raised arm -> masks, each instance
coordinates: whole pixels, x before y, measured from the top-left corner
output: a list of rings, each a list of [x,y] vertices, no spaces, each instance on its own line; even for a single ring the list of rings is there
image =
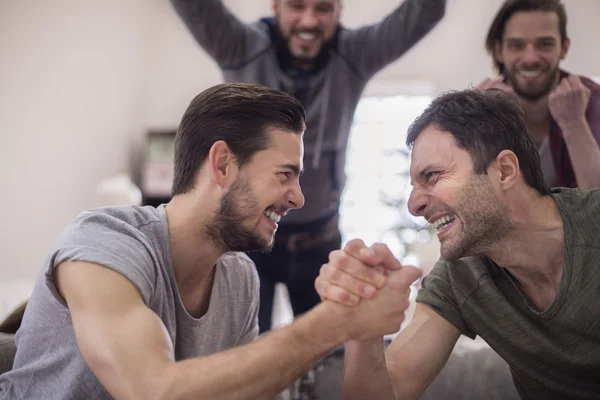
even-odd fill
[[[418,303],[411,323],[398,334],[384,355],[383,338],[364,341],[350,341],[346,343],[343,395],[344,400],[374,399],[389,400],[417,399],[439,373],[446,362],[460,335],[460,330],[426,305]],[[330,262],[322,267],[320,275],[315,283],[315,287],[323,299],[328,299],[351,307],[350,296],[368,299],[378,295],[389,283],[385,284],[382,290],[381,273],[391,276],[399,272],[407,273],[405,283],[409,284],[418,278],[419,274],[415,268],[402,266],[385,245],[377,244],[367,248],[361,240],[352,240],[342,250],[330,253]]]
[[[191,33],[204,50],[214,59],[221,68],[233,68],[241,64],[269,46],[270,40],[267,34],[252,26],[244,23],[231,13],[220,0],[170,0],[175,9]]]
[[[352,30],[343,31],[339,45],[341,55],[355,66],[357,72],[366,80],[386,66],[400,57],[431,31],[442,18],[445,12],[446,0],[406,0],[382,21],[376,24]]]
[[[563,78],[560,83],[551,93],[548,100],[549,109],[556,122],[561,128],[579,188],[586,189],[600,188],[600,95],[597,93],[591,97],[591,92],[575,74]]]
[[[412,321],[395,338],[384,354],[383,340],[363,341],[351,341],[346,344],[346,354],[344,374],[343,400],[354,400],[370,398],[385,400],[401,400],[416,399],[420,396],[439,373],[447,361],[460,335],[459,330],[426,305],[418,303]]]
[[[162,322],[145,304],[138,290],[122,275],[100,265],[83,262],[64,262],[57,267],[55,278],[59,292],[66,301],[71,314],[78,345],[86,363],[112,396],[119,399],[173,399],[271,399],[291,382],[303,374],[329,351],[349,338],[366,339],[393,332],[399,328],[407,302],[391,282],[389,291],[380,291],[379,298],[352,308],[344,307],[329,301],[324,302],[288,326],[271,332],[250,344],[210,355],[176,362],[172,344]]]

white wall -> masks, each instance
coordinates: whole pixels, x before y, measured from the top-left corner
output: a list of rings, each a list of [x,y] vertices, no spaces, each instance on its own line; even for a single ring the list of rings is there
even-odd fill
[[[147,36],[149,10],[145,0],[61,1],[26,0],[12,1],[2,1],[0,20],[0,279],[29,278],[35,275],[57,233],[81,210],[94,205],[94,191],[98,181],[128,166],[130,144],[145,124],[141,106],[145,62],[149,50]]]
[[[68,0],[0,0],[0,223],[0,279],[33,279],[57,233],[81,210],[95,205],[95,186],[101,180],[129,167],[132,152],[138,151],[144,132],[150,128],[175,127],[192,96],[221,79],[215,65],[197,46],[166,0],[114,0],[92,1]],[[431,81],[435,91],[459,88],[478,81],[490,72],[490,62],[483,50],[483,41],[488,25],[502,0],[449,0],[446,17],[433,32],[403,58],[379,74],[369,88],[369,93],[380,93],[407,89],[407,82]],[[600,0],[565,0],[570,18],[569,30],[574,44],[564,67],[589,75],[600,75],[600,52],[595,51],[600,33],[596,20],[600,13]],[[376,21],[399,4],[400,0],[345,0],[344,23],[350,27]],[[225,0],[243,20],[251,20],[270,12],[270,0]]]

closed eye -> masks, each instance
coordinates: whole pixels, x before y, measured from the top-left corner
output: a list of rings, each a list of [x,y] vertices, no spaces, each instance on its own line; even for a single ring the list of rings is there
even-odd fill
[[[424,175],[425,177],[426,182],[428,182],[435,176],[439,175],[440,171],[431,171],[429,172],[428,172]]]
[[[277,174],[281,179],[283,181],[288,181],[292,178],[293,174],[292,172],[287,171],[285,172],[280,172]]]

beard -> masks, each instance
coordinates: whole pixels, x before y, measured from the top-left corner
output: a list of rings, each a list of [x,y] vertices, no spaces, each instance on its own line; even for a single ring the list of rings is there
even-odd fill
[[[252,194],[251,189],[247,181],[238,177],[222,198],[219,208],[216,214],[206,227],[206,231],[216,244],[225,252],[231,251],[248,252],[252,251],[271,252],[273,245],[273,239],[269,240],[260,235],[257,225],[249,228],[244,226],[244,222],[256,218],[256,210],[259,208],[257,199]]]
[[[441,256],[448,261],[454,261],[460,258],[471,256],[484,255],[497,247],[499,243],[514,227],[507,210],[498,200],[490,183],[482,176],[476,175],[457,193],[455,210],[444,210],[455,214],[455,218],[460,219],[463,229],[453,237],[447,237],[441,244]]]
[[[536,88],[527,88],[521,86],[516,78],[517,71],[511,71],[505,67],[503,72],[507,80],[517,95],[528,101],[534,102],[549,94],[553,89],[559,75],[559,67],[557,65],[548,71],[546,79],[539,84]]]
[[[278,21],[277,27],[282,41],[282,49],[286,57],[289,57],[289,61],[294,65],[309,67],[321,56],[325,47],[330,45],[332,38],[325,39],[323,30],[316,28],[311,29],[301,28],[293,28],[289,33],[285,33]],[[315,35],[321,42],[319,47],[315,54],[302,54],[307,50],[303,48],[300,54],[293,50],[292,41],[293,36],[301,32]],[[281,21],[280,14],[277,14],[276,20]]]

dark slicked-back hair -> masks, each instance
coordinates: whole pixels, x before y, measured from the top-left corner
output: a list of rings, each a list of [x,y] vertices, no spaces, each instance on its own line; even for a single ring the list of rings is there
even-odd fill
[[[474,173],[486,175],[488,167],[502,150],[511,150],[518,159],[520,169],[527,184],[542,194],[548,194],[550,190],[543,177],[539,154],[529,135],[522,110],[514,96],[497,89],[489,89],[483,92],[475,90],[468,90],[449,92],[437,97],[413,123],[409,128],[406,143],[409,148],[413,146],[416,139],[423,130],[431,125],[442,131],[446,131],[450,133],[459,147],[467,151],[472,158]]]
[[[235,156],[237,163],[241,167],[250,161],[255,153],[268,148],[271,142],[270,129],[279,129],[301,135],[305,129],[305,111],[300,102],[287,94],[265,86],[241,83],[225,83],[207,89],[194,98],[185,112],[176,134],[175,147],[175,167],[172,191],[173,196],[185,193],[193,188],[196,174],[202,163],[208,156],[210,149],[214,143],[221,140],[227,143]]]
[[[564,6],[560,0],[506,0],[499,10],[492,23],[488,32],[485,43],[486,50],[490,54],[494,61],[494,67],[499,73],[503,73],[504,65],[495,58],[495,45],[497,42],[502,43],[506,23],[514,14],[520,12],[543,11],[554,12],[558,15],[559,21],[559,30],[561,38],[561,43],[564,45],[567,35],[567,16]]]

